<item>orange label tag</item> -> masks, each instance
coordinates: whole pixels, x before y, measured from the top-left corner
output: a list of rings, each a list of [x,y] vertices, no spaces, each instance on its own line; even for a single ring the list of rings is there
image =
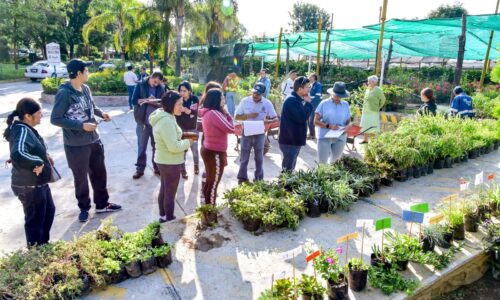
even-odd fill
[[[314,252],[306,257],[306,262],[309,262],[320,255],[320,250],[318,250]]]
[[[338,244],[343,243],[351,239],[354,239],[358,237],[358,232],[353,232],[353,233],[339,237],[338,239],[337,237],[337,242]]]

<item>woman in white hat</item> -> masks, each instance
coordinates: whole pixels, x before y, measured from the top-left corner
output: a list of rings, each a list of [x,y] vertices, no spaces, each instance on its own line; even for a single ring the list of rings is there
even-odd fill
[[[380,132],[380,118],[379,114],[380,110],[385,103],[385,97],[383,91],[377,85],[379,78],[374,75],[368,77],[368,85],[365,94],[363,105],[363,111],[360,124],[362,128],[361,130],[363,131],[370,128],[364,135],[364,141],[360,143],[364,144],[368,142],[368,135],[378,133]]]

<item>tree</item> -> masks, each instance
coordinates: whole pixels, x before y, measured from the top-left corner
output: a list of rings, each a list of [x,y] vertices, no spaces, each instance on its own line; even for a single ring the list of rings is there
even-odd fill
[[[84,26],[82,32],[84,41],[88,44],[89,39],[89,35],[92,30],[104,31],[107,25],[113,24],[117,30],[114,36],[115,42],[115,48],[120,50],[121,59],[125,61],[125,47],[126,41],[124,41],[125,32],[129,31],[133,28],[135,21],[135,16],[142,6],[137,0],[93,0],[89,6],[88,13],[91,18]]]
[[[288,13],[292,21],[289,24],[291,27],[292,32],[297,32],[317,30],[320,16],[322,17],[322,29],[325,30],[330,28],[331,21],[328,13],[323,9],[316,5],[307,3],[298,2],[293,5],[292,11]]]
[[[186,5],[189,5],[189,2],[184,0],[178,0],[176,5],[174,9],[175,27],[176,31],[176,51],[175,72],[175,76],[180,76],[181,63],[182,35],[185,19]]]
[[[468,15],[467,11],[460,2],[456,2],[455,4],[451,5],[440,5],[437,9],[433,10],[429,13],[428,18],[458,18],[462,16],[463,14]]]
[[[163,59],[166,65],[169,60],[169,41],[170,35],[172,31],[172,25],[170,21],[171,16],[174,9],[176,5],[178,0],[153,0],[152,12],[158,15],[161,21],[162,30],[163,34],[162,39],[164,47]]]
[[[67,36],[67,40],[69,47],[69,54],[70,58],[74,58],[75,54],[75,46],[79,44],[83,43],[82,31],[83,27],[88,21],[90,17],[86,14],[90,3],[93,0],[74,0],[72,6],[68,12],[68,21]]]
[[[137,45],[139,40],[140,41],[146,44],[147,52],[149,56],[150,66],[150,72],[153,73],[154,60],[155,54],[159,52],[163,42],[162,27],[161,20],[157,14],[148,14],[149,10],[145,9],[138,14],[137,26],[130,32],[129,43],[128,47],[130,52],[135,53],[134,49],[134,45]]]

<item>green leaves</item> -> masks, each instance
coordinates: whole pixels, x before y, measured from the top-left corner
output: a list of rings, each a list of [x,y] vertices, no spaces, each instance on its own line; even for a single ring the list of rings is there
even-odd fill
[[[368,277],[370,285],[376,288],[380,288],[384,294],[389,295],[397,291],[402,291],[410,295],[418,286],[418,281],[405,278],[401,275],[393,268],[386,270],[383,267],[373,266],[369,269],[369,275]]]

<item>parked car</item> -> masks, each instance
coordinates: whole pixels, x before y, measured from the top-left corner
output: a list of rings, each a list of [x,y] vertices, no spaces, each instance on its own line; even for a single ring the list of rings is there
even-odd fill
[[[117,68],[117,66],[116,62],[121,61],[118,59],[110,59],[112,60],[108,60],[101,64],[98,68],[99,71],[102,71],[107,68],[113,70]]]
[[[50,63],[44,60],[45,61],[39,61],[31,65],[26,67],[25,73],[25,77],[29,78],[33,81],[38,81],[36,80],[41,79],[53,76],[54,70],[55,70],[56,77],[61,77],[65,78],[69,76],[68,75],[66,64],[62,63],[56,64]]]

